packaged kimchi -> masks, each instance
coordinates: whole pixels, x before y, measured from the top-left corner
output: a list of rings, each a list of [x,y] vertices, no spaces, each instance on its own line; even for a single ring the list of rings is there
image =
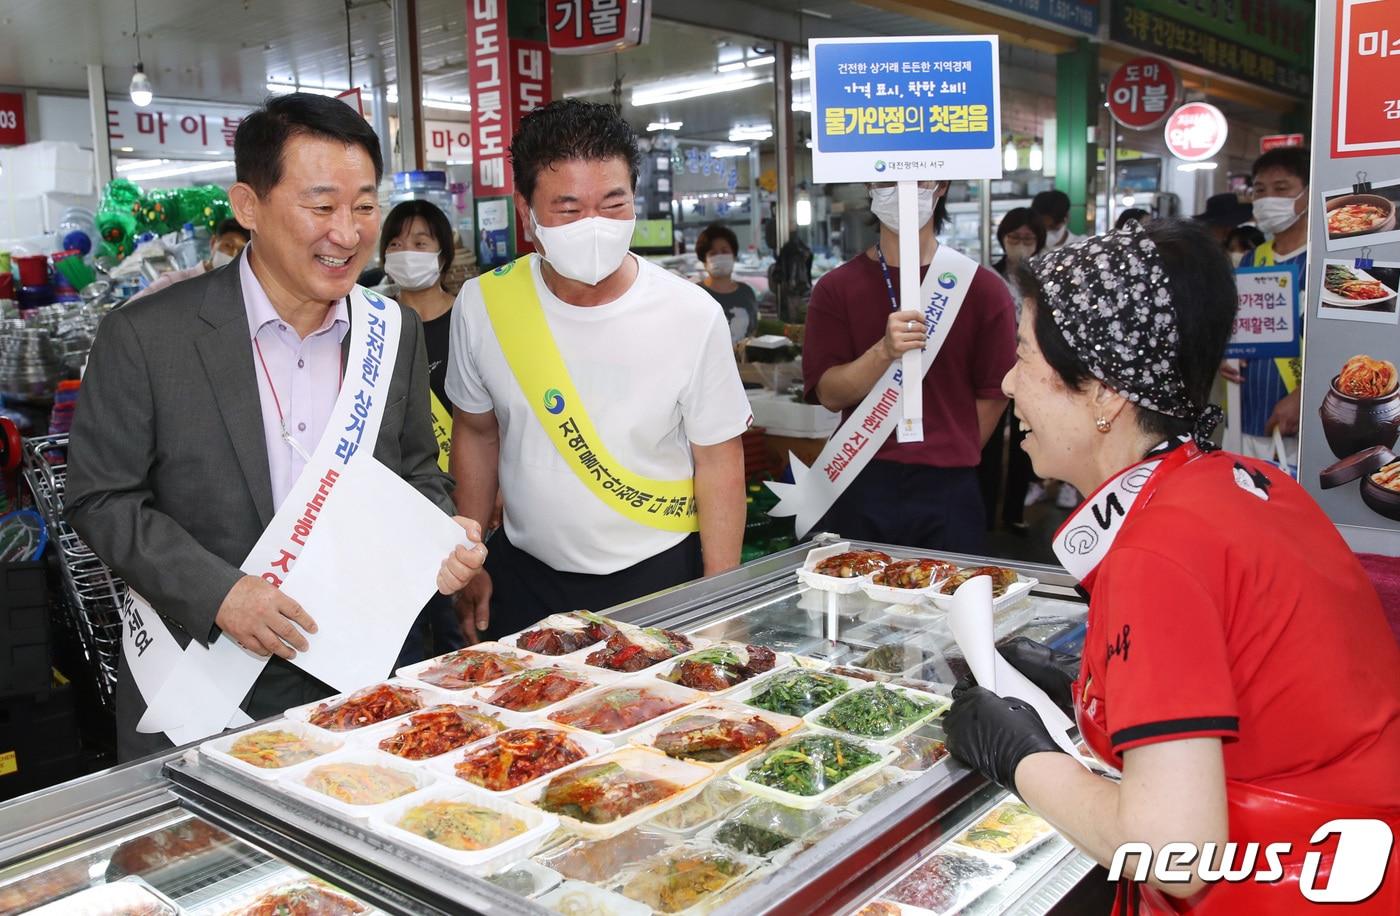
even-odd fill
[[[579,767],[557,775],[549,782],[538,803],[541,809],[592,824],[605,824],[613,822],[666,799],[682,790],[681,786],[664,779],[627,769],[617,762],[602,762]]]
[[[520,634],[516,639],[517,648],[541,655],[558,656],[576,652],[607,639],[617,631],[617,626],[606,618],[586,611],[571,613],[550,615],[537,626]]]
[[[518,818],[463,801],[436,800],[413,806],[397,822],[397,827],[452,849],[464,851],[475,851],[492,848],[526,831],[526,824]]]
[[[458,777],[492,791],[500,792],[509,791],[585,758],[588,752],[564,731],[546,728],[525,728],[507,731],[497,735],[490,744],[467,753],[453,768]]]
[[[308,788],[349,805],[363,806],[381,804],[416,791],[420,786],[412,775],[391,768],[355,762],[342,762],[314,767],[302,780]]]
[[[608,689],[551,713],[549,719],[558,723],[605,735],[609,735],[628,730],[686,705],[686,701],[670,698],[648,688],[627,686]]]
[[[711,708],[680,716],[668,723],[650,744],[670,757],[711,763],[726,761],[777,740],[779,732],[760,716],[727,715]]]
[[[339,701],[319,704],[310,714],[308,720],[309,724],[326,730],[339,732],[356,729],[388,720],[423,708],[423,701],[418,691],[408,688],[391,684],[379,684],[356,692]]]
[[[691,688],[711,692],[722,691],[773,669],[776,663],[776,654],[769,648],[754,645],[740,646],[720,645],[697,651],[679,660],[666,675],[665,679]]]
[[[504,730],[505,726],[501,721],[470,706],[446,704],[433,707],[412,715],[408,721],[401,724],[394,734],[380,741],[377,746],[386,752],[411,760],[420,760],[434,757]]]
[[[589,654],[586,660],[588,665],[624,672],[635,672],[667,660],[690,650],[693,646],[689,639],[681,634],[658,628],[635,629],[630,627],[611,635],[603,647]]]
[[[518,712],[534,712],[551,706],[598,685],[584,674],[560,668],[535,668],[523,672],[510,678],[490,691],[480,691],[475,695],[491,705]]]
[[[530,667],[530,660],[525,656],[510,652],[464,648],[443,656],[413,676],[417,680],[447,690],[461,690],[487,683],[524,670]]]

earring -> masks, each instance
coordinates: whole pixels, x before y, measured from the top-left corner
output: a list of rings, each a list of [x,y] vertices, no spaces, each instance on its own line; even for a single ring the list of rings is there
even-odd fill
[[[1095,423],[1096,429],[1101,433],[1106,433],[1110,431],[1112,425],[1112,421],[1102,416],[1096,418]]]

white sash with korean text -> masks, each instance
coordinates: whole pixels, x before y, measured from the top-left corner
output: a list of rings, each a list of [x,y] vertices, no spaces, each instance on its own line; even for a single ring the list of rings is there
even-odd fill
[[[372,460],[396,359],[401,328],[401,312],[394,302],[356,285],[349,296],[351,335],[346,372],[330,419],[320,442],[271,522],[240,567],[245,574],[258,576],[279,587],[315,533],[317,519],[334,495],[336,483],[356,461]],[[230,637],[220,635],[208,648],[193,640],[182,650],[159,613],[132,591],[123,612],[123,652],[126,663],[148,707],[136,730],[145,733],[163,732],[178,746],[250,721],[239,706],[269,660],[240,648]]]
[[[778,517],[796,516],[796,536],[803,537],[826,513],[840,495],[860,473],[899,424],[903,381],[901,361],[894,361],[843,425],[830,438],[811,469],[793,455],[789,457],[794,483],[766,483],[780,501],[768,514]],[[927,342],[922,355],[922,378],[930,371],[961,309],[978,267],[976,262],[946,245],[938,246],[919,291],[926,326]]]

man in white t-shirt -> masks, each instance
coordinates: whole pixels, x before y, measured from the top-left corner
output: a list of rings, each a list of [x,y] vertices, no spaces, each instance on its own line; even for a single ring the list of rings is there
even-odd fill
[[[752,418],[732,355],[728,326],[707,292],[630,253],[639,154],[632,130],[610,106],[564,98],[526,115],[511,144],[517,217],[540,252],[466,283],[455,302],[446,390],[454,406],[452,466],[458,504],[491,515],[498,486],[505,504],[503,529],[492,539],[487,567],[460,605],[464,623],[491,639],[528,626],[550,613],[578,608],[601,609],[738,565],[745,516],[742,435]]]

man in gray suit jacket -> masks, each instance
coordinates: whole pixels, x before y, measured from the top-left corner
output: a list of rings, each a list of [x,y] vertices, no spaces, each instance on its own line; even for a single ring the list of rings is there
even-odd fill
[[[268,582],[239,570],[325,431],[345,367],[352,286],[374,250],[380,221],[376,190],[383,171],[378,139],[361,117],[341,101],[305,93],[274,98],[241,123],[234,141],[238,180],[229,195],[239,221],[251,230],[253,242],[234,263],[156,293],[105,317],[93,346],[71,435],[67,490],[67,518],[92,549],[160,614],[180,643],[212,643],[222,632],[256,654],[273,656],[241,706],[256,720],[328,695],[332,689],[289,663],[316,625],[304,609]],[[412,310],[402,309],[401,334],[373,456],[452,516],[451,481],[437,467],[438,448],[431,429],[427,364],[421,322]],[[135,732],[146,705],[124,658],[117,688],[118,754],[125,761],[172,746],[164,735]],[[462,589],[486,556],[478,524],[458,517],[473,547],[459,547],[443,561],[436,584],[445,595]]]

